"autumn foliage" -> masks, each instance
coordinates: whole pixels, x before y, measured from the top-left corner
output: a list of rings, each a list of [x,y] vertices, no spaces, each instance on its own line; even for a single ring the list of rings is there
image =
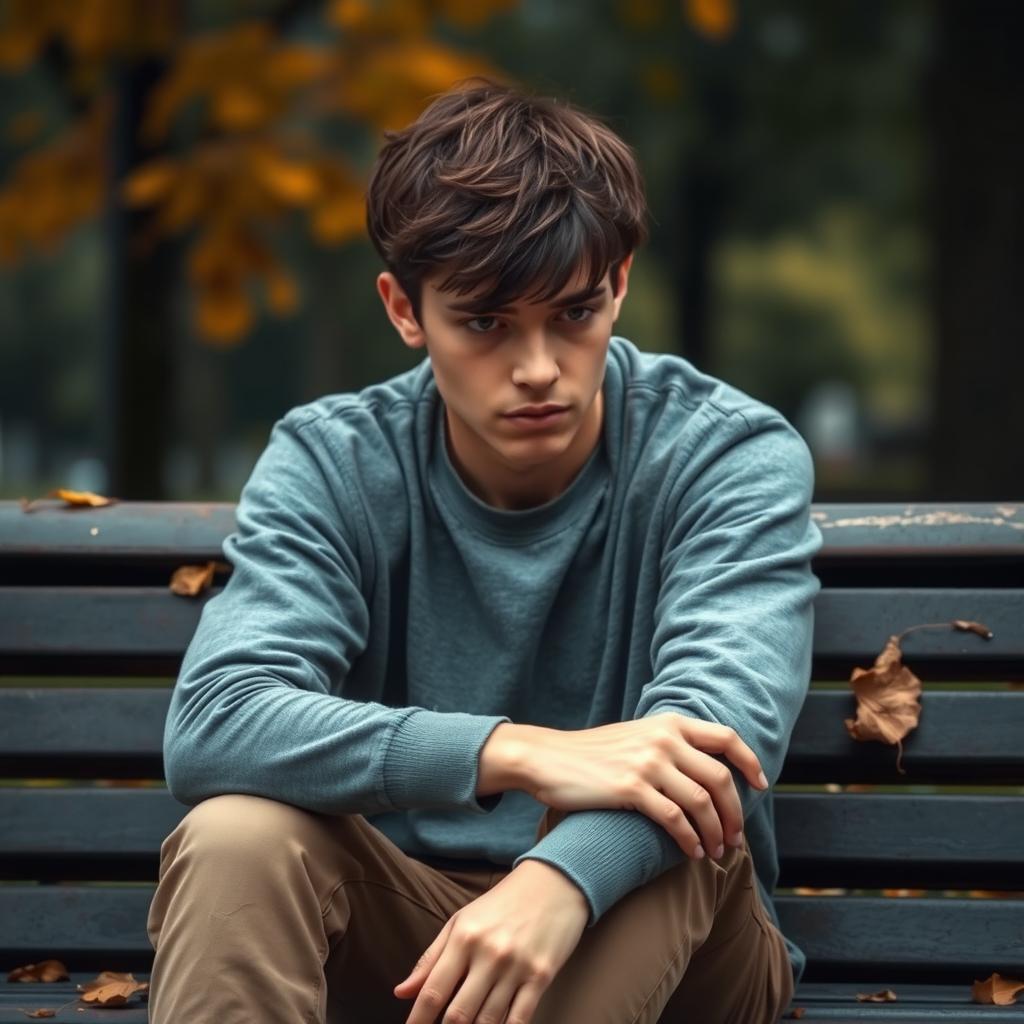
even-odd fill
[[[432,96],[473,75],[508,78],[485,59],[438,40],[443,26],[467,33],[518,7],[518,0],[317,0],[231,5],[232,21],[200,30],[187,23],[194,8],[180,0],[9,0],[0,6],[0,82],[44,64],[57,73],[74,116],[71,125],[47,141],[45,121],[37,111],[23,110],[7,124],[7,142],[22,150],[0,185],[0,268],[22,259],[30,252],[52,253],[73,228],[119,205],[138,211],[143,223],[132,245],[145,252],[172,239],[183,239],[193,327],[207,343],[234,346],[249,333],[262,311],[286,317],[303,302],[299,281],[272,241],[282,224],[298,219],[318,246],[340,246],[364,233],[363,168],[348,152],[324,143],[325,134],[339,126],[364,132],[375,149],[383,131],[413,121]],[[141,154],[126,171],[113,168],[118,118],[129,71],[145,62],[161,69],[143,97],[142,112],[127,146]],[[678,0],[667,8],[712,46],[728,40],[737,26],[736,0]],[[678,81],[673,68],[640,68],[653,95],[677,93]],[[652,4],[620,3],[619,17],[634,28],[662,17]]]
[[[434,40],[431,34],[441,21],[469,30],[516,4],[515,0],[345,0],[307,6],[319,14],[321,43],[290,40],[285,18],[252,18],[200,33],[186,31],[181,2],[158,0],[141,6],[134,0],[13,0],[0,9],[0,75],[14,75],[57,53],[66,67],[67,88],[80,112],[71,128],[20,157],[0,188],[0,265],[13,263],[32,250],[51,252],[73,227],[100,214],[108,202],[119,202],[147,214],[138,244],[149,248],[173,237],[184,236],[194,324],[203,338],[217,345],[236,344],[253,327],[260,305],[274,315],[289,315],[301,301],[299,283],[270,243],[275,229],[291,216],[302,217],[312,238],[321,245],[340,245],[364,232],[362,170],[344,153],[321,142],[321,129],[341,120],[377,134],[412,120],[432,95],[473,74],[503,77],[487,62]],[[118,71],[144,59],[159,61],[162,72],[146,95],[136,141],[146,157],[110,188],[112,115],[118,99]],[[9,127],[9,138],[25,143],[41,128],[30,111]]]

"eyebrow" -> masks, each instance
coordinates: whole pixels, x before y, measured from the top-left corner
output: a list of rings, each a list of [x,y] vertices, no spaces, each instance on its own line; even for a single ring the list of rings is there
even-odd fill
[[[466,312],[478,314],[489,313],[505,313],[513,311],[513,307],[506,304],[499,307],[493,307],[486,305],[486,299],[477,299],[461,303],[446,305],[446,309],[452,312]],[[592,289],[584,289],[563,297],[551,303],[549,308],[558,309],[569,307],[604,294],[604,283]]]

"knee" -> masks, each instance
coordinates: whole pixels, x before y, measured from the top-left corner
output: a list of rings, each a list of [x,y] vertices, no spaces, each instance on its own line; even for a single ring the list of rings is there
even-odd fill
[[[209,798],[192,807],[161,847],[161,857],[198,854],[205,859],[219,856],[251,858],[256,861],[267,861],[286,853],[291,845],[287,840],[308,826],[309,812],[290,804],[250,794],[230,793]]]

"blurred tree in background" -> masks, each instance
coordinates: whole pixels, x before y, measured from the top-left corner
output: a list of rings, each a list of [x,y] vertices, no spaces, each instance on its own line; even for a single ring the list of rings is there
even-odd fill
[[[653,221],[617,330],[648,351],[674,351],[780,409],[805,434],[815,455],[819,498],[891,500],[1017,498],[1024,455],[1013,437],[1013,389],[1024,368],[1014,312],[1022,262],[1020,64],[1013,59],[1023,9],[1008,0],[833,0],[563,0],[78,0],[0,0],[0,262],[0,492],[7,497],[60,485],[102,490],[126,498],[235,498],[275,419],[295,403],[385,378],[418,360],[394,338],[373,288],[378,261],[363,235],[362,183],[385,128],[402,126],[452,81],[481,72],[571,100],[601,115],[637,150],[648,184]],[[999,441],[1000,463],[984,456]]]

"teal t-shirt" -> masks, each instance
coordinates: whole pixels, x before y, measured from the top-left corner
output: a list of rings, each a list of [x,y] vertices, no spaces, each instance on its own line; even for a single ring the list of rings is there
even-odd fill
[[[618,900],[685,857],[666,830],[638,811],[575,811],[535,843],[543,806],[521,790],[477,799],[478,753],[497,724],[506,721],[576,730],[670,711],[731,726],[758,756],[770,783],[777,781],[793,727],[809,689],[814,599],[820,585],[809,564],[822,539],[810,515],[814,467],[805,441],[779,412],[676,356],[644,353],[623,337],[611,338],[604,382],[605,416],[601,440],[567,490],[546,504],[523,510],[499,510],[479,500],[456,474],[444,443],[444,408],[427,358],[411,370],[356,393],[332,394],[292,409],[278,421],[239,498],[236,529],[222,545],[233,571],[223,590],[206,602],[174,688],[164,733],[165,772],[171,794],[187,805],[228,791],[260,795],[323,813],[360,813],[409,855],[488,860],[504,867],[535,857],[566,873],[588,898],[591,927]],[[772,896],[779,872],[770,791],[757,790],[725,757],[737,786],[762,899],[777,924]],[[787,938],[795,980],[803,975],[805,954]]]

